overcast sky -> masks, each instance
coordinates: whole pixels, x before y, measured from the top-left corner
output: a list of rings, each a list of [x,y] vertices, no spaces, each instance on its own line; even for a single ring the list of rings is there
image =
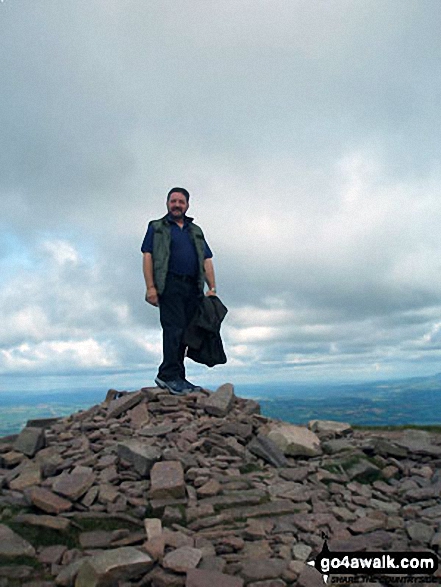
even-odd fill
[[[158,310],[145,303],[140,246],[149,220],[164,215],[167,190],[178,184],[191,191],[190,213],[202,227],[214,255],[219,295],[230,310],[221,330],[229,363],[210,369],[189,362],[188,378],[210,386],[223,383],[371,380],[433,374],[441,371],[441,199],[440,195],[441,1],[433,0],[2,0],[0,7],[0,388],[74,387],[88,384],[129,388],[152,384],[162,354]]]

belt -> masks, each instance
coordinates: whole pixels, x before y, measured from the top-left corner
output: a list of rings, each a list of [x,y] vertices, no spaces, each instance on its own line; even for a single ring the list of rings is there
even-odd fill
[[[189,283],[196,283],[197,279],[196,277],[190,275],[171,273],[167,275],[176,280]]]

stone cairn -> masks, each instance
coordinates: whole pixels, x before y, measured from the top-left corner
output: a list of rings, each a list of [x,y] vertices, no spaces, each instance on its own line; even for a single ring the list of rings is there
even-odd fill
[[[349,424],[317,420],[300,427],[261,416],[258,402],[237,397],[231,384],[223,384],[216,392],[203,391],[178,398],[154,387],[133,392],[109,391],[103,403],[65,418],[30,421],[18,436],[0,439],[0,586],[53,587],[143,587],[272,587],[324,585],[321,574],[305,562],[314,560],[326,540],[331,551],[428,551],[441,552],[441,435],[418,430],[392,431],[353,430]]]

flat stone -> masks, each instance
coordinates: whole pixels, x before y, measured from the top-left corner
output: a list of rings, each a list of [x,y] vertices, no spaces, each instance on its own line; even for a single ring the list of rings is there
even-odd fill
[[[271,580],[260,581],[249,583],[248,582],[248,587],[287,587],[287,583],[281,579],[269,579]]]
[[[409,452],[417,454],[435,457],[441,456],[441,446],[433,445],[431,441],[431,434],[422,430],[407,430],[397,439],[395,439],[395,443],[404,448]]]
[[[55,564],[59,564],[64,554],[67,550],[67,547],[64,545],[56,545],[50,546],[44,548],[40,551],[38,555],[38,559],[41,563],[50,565]]]
[[[278,467],[287,467],[288,462],[283,452],[276,443],[266,436],[260,433],[257,437],[253,438],[246,448],[253,454],[261,458],[273,466]]]
[[[14,450],[18,451],[29,457],[33,457],[37,452],[45,446],[45,434],[44,429],[29,427],[25,427],[20,433],[14,444]]]
[[[36,526],[52,529],[60,531],[64,531],[68,529],[70,525],[69,519],[56,516],[44,515],[26,514],[22,514],[15,517],[14,520],[17,523]]]
[[[47,489],[42,487],[34,487],[28,490],[27,495],[34,506],[50,514],[59,514],[68,511],[72,508],[72,503]]]
[[[149,420],[150,420],[150,416],[146,402],[142,402],[137,405],[128,412],[130,419],[131,425],[134,429],[138,429],[148,424]]]
[[[364,534],[385,527],[385,521],[382,519],[371,518],[366,516],[360,518],[355,522],[349,526],[349,530],[355,534]]]
[[[0,557],[11,558],[23,556],[35,557],[36,553],[34,547],[20,536],[14,532],[6,525],[0,524]]]
[[[175,423],[161,423],[163,424],[150,425],[139,430],[139,435],[146,437],[161,437],[166,436],[175,430],[177,426]]]
[[[202,498],[216,496],[221,490],[221,485],[216,479],[211,479],[197,489],[197,495]]]
[[[20,464],[25,458],[24,454],[21,452],[13,451],[9,451],[2,454],[0,460],[3,466],[8,468],[13,467]]]
[[[318,587],[324,585],[324,581],[322,575],[318,570],[311,566],[305,565],[301,571],[298,577],[297,581],[296,586],[301,587]]]
[[[79,538],[80,546],[84,549],[93,549],[108,548],[111,544],[113,537],[113,533],[108,531],[97,530],[95,531],[84,532],[80,533]]]
[[[121,397],[110,402],[107,411],[107,419],[115,418],[126,412],[131,409],[139,403],[145,398],[144,392],[140,391],[139,392],[131,393],[126,394]]]
[[[252,433],[252,425],[248,423],[244,423],[235,421],[224,422],[218,429],[218,432],[223,435],[231,435],[237,438],[238,437],[246,440],[251,437]]]
[[[345,438],[337,438],[333,439],[323,442],[322,445],[323,451],[327,454],[334,454],[345,451],[353,449],[353,445],[351,441]]]
[[[435,505],[437,506],[433,506],[423,509],[420,513],[421,517],[424,517],[432,519],[433,518],[441,518],[441,505]]]
[[[190,569],[196,568],[202,557],[202,551],[198,549],[187,546],[183,546],[165,555],[162,564],[163,567],[178,573],[186,572]]]
[[[246,582],[253,581],[260,581],[270,579],[275,579],[279,578],[288,565],[287,561],[280,559],[271,558],[263,559],[257,559],[256,558],[245,560],[242,564],[241,575],[245,580]]]
[[[205,402],[204,407],[205,410],[208,414],[219,417],[225,417],[231,410],[234,404],[235,394],[233,384],[227,383],[221,386],[213,393],[209,397]]]
[[[154,464],[150,472],[151,486],[149,495],[152,499],[175,498],[185,497],[186,492],[185,488],[184,473],[182,465],[179,461],[162,461]]]
[[[285,455],[292,456],[317,456],[321,454],[320,440],[316,434],[304,427],[283,423],[272,424],[268,437],[282,450]]]
[[[371,477],[378,476],[380,473],[380,468],[365,459],[361,459],[361,460],[352,466],[347,470],[348,475],[351,480],[363,480],[368,479]]]
[[[117,449],[118,456],[125,461],[133,465],[134,468],[140,476],[145,477],[149,474],[153,466],[161,457],[161,451],[156,447],[151,446],[145,442],[133,439],[118,444]]]
[[[352,432],[352,428],[350,424],[342,422],[327,420],[312,420],[308,422],[308,428],[316,433],[330,434],[339,436],[348,434]]]
[[[157,537],[162,535],[162,522],[160,518],[145,518],[144,522],[147,538],[150,540]]]
[[[406,529],[407,533],[411,539],[415,542],[423,544],[430,544],[435,532],[434,528],[426,524],[419,522],[411,522],[406,525]]]
[[[10,482],[9,485],[10,489],[17,491],[22,491],[27,488],[37,485],[41,482],[41,471],[39,465],[33,462],[26,465],[23,469],[19,476]]]
[[[154,563],[150,556],[133,547],[128,546],[117,549],[111,549],[88,558],[81,566],[75,583],[75,587],[106,587],[110,585],[117,585],[119,580],[126,580],[135,579],[148,572],[152,567]]]
[[[225,574],[217,571],[200,569],[190,569],[187,573],[185,587],[244,587],[244,580],[238,577]]]
[[[71,473],[64,473],[57,478],[52,487],[53,491],[73,501],[75,501],[82,497],[90,488],[94,484],[96,477],[92,469],[84,467],[78,467]]]
[[[27,427],[38,428],[47,429],[51,427],[52,425],[61,420],[61,418],[59,417],[50,417],[52,418],[48,418],[32,419],[27,421],[26,426]]]
[[[304,561],[304,562],[308,560],[312,551],[312,547],[306,544],[299,543],[294,545],[292,551],[294,556],[296,560]]]
[[[54,446],[50,446],[42,449],[35,455],[35,460],[40,466],[42,473],[43,477],[50,477],[55,476],[62,466],[63,464],[63,459],[59,453],[59,448]]]

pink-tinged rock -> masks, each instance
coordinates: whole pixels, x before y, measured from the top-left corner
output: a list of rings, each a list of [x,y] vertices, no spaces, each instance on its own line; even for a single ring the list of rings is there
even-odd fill
[[[162,560],[164,555],[165,545],[165,540],[164,536],[160,535],[161,536],[156,536],[148,540],[143,546],[144,550],[155,560]]]
[[[52,546],[46,547],[39,552],[38,559],[41,563],[50,565],[55,564],[59,564],[64,554],[67,550],[67,547],[64,545],[56,545]]]
[[[373,518],[365,516],[367,517],[361,517],[348,527],[350,531],[355,534],[365,534],[381,528],[385,528],[386,524],[385,520],[381,519]]]
[[[274,442],[287,456],[317,456],[321,454],[321,450],[320,441],[316,434],[304,427],[285,423],[277,423],[272,425],[269,433],[268,438]]]
[[[131,409],[129,413],[131,425],[133,428],[138,429],[148,424],[150,417],[148,410],[147,404],[144,402],[140,403],[132,409]]]
[[[84,467],[76,467],[72,473],[64,473],[57,478],[52,487],[55,492],[74,501],[78,500],[80,498],[88,491],[95,481],[96,477],[91,469]]]
[[[261,558],[262,559],[248,559],[243,562],[241,574],[247,582],[254,581],[259,581],[279,578],[288,565],[287,561],[281,559],[269,558],[265,559]]]
[[[149,495],[152,499],[177,498],[185,497],[185,488],[184,473],[182,465],[179,461],[163,461],[154,464],[150,473],[151,487]]]
[[[198,549],[187,546],[184,546],[167,554],[162,561],[162,566],[174,572],[181,573],[186,572],[190,569],[196,568],[202,557],[202,551]]]
[[[196,490],[198,496],[202,498],[205,497],[212,497],[218,494],[221,490],[221,486],[218,481],[214,479],[210,479],[210,480]]]
[[[27,488],[37,485],[41,482],[41,473],[40,468],[37,464],[33,463],[28,463],[23,469],[19,476],[14,479],[9,484],[10,489],[18,491],[22,491]]]
[[[154,563],[150,556],[133,547],[123,547],[121,548],[108,550],[88,558],[83,564],[80,569],[75,583],[75,587],[103,587],[116,586],[120,580],[127,581],[137,578],[145,574],[150,570]]]
[[[216,571],[197,569],[190,569],[187,573],[187,577],[185,587],[243,587],[244,583],[243,579],[238,577],[224,574]]]
[[[162,535],[162,523],[161,519],[157,518],[147,518],[144,520],[144,524],[148,540],[149,540]]]
[[[26,556],[34,557],[36,553],[32,545],[17,534],[12,531],[7,525],[0,524],[0,557],[11,558]]]
[[[110,402],[107,413],[107,418],[115,418],[119,416],[132,408],[142,401],[145,396],[143,392],[139,391],[140,392],[126,394],[121,397]]]
[[[40,487],[32,487],[27,493],[28,496],[32,503],[38,508],[50,514],[59,514],[68,511],[72,508],[72,503],[47,489]]]

